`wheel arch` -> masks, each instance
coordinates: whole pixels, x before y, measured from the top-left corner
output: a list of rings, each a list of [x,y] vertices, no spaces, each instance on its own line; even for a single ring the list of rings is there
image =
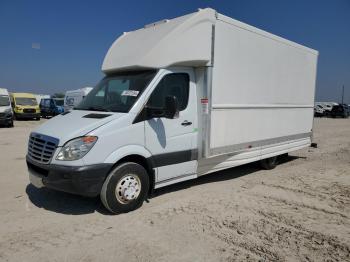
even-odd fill
[[[129,162],[133,162],[139,164],[145,168],[149,176],[150,180],[150,184],[149,193],[152,194],[155,184],[156,179],[156,175],[150,152],[143,147],[135,145],[129,145],[131,146],[126,146],[119,149],[114,152],[106,159],[105,163],[113,163],[113,168],[112,166],[111,170],[122,163]]]

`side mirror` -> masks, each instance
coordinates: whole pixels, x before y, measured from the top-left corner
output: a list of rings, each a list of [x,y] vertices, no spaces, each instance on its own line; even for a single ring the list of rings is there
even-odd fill
[[[164,113],[165,118],[173,119],[179,117],[179,110],[178,101],[176,97],[174,96],[167,96],[165,99],[165,104]]]

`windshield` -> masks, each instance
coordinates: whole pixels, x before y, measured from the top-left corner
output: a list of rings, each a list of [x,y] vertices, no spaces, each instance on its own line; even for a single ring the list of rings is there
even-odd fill
[[[64,104],[64,100],[62,99],[54,99],[55,105],[58,106],[63,106]]]
[[[0,106],[8,106],[10,105],[9,98],[8,96],[0,95]]]
[[[138,98],[156,74],[156,70],[147,70],[149,71],[125,72],[106,76],[82,101],[75,109],[80,110],[104,111],[119,112],[128,112],[137,100]]]
[[[37,102],[35,98],[29,98],[21,97],[17,97],[15,98],[16,104],[16,105],[31,106],[36,106],[37,104]]]

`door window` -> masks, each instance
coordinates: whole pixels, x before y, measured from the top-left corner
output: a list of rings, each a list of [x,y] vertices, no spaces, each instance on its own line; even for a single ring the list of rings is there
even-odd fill
[[[183,111],[187,107],[189,94],[189,75],[185,73],[172,73],[174,74],[169,74],[163,77],[163,78],[154,90],[149,99],[147,104],[149,107],[162,108],[165,106],[165,98],[168,96],[174,96],[177,98],[179,106],[179,111]]]

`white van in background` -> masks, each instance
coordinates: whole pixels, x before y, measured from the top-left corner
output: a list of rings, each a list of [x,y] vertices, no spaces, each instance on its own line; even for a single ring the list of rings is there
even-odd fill
[[[338,103],[334,102],[317,102],[314,104],[319,105],[320,105],[327,111],[331,111],[334,105],[338,105]]]
[[[77,106],[85,97],[93,88],[94,87],[86,87],[84,88],[83,88],[75,90],[66,91],[65,95],[64,104],[64,110],[65,112],[70,110]]]
[[[10,101],[10,97],[7,89],[0,88],[0,125],[5,125],[9,127],[13,127],[13,113]]]

